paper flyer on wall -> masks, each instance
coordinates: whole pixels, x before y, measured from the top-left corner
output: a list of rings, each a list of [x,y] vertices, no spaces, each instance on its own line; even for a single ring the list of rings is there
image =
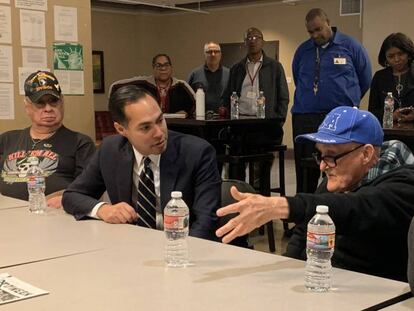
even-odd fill
[[[0,276],[0,305],[20,300],[31,298],[37,296],[48,294],[49,292],[33,286],[14,277],[7,273],[2,273]]]

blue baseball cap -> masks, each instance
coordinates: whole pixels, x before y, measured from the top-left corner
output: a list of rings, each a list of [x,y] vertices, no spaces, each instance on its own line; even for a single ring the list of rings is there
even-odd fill
[[[357,107],[341,106],[330,111],[319,127],[317,132],[307,134],[299,135],[294,139],[298,143],[302,143],[308,140],[318,143],[325,144],[343,144],[353,142],[364,144],[371,144],[375,146],[381,146],[383,142],[383,130],[377,118],[371,113],[364,110],[359,110]]]

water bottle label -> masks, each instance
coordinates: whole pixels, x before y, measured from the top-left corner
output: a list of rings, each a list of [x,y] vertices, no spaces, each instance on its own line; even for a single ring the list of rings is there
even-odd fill
[[[44,182],[44,177],[34,176],[28,176],[27,179],[27,183],[29,187],[43,186]]]
[[[316,250],[330,250],[334,248],[335,244],[335,233],[322,234],[318,234],[311,232],[308,229],[307,238],[307,248],[313,249]]]
[[[164,215],[164,229],[171,230],[182,230],[188,227],[188,215],[182,216],[170,216]]]

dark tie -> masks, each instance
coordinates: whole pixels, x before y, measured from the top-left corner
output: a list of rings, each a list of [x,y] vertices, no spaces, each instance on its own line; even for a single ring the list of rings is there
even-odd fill
[[[138,190],[137,211],[139,218],[137,223],[139,226],[151,228],[156,228],[156,199],[154,181],[154,176],[150,166],[151,159],[147,157],[144,160],[144,166],[139,177],[138,186]]]

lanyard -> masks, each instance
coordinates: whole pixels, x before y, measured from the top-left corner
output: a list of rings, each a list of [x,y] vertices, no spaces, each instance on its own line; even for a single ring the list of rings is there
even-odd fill
[[[314,92],[315,96],[318,91],[318,85],[320,77],[320,66],[321,60],[319,51],[319,47],[316,48],[316,53],[315,74],[313,86],[313,87]]]
[[[262,62],[260,62],[260,64],[257,70],[255,71],[254,71],[253,78],[251,75],[248,67],[248,63],[246,63],[246,70],[250,80],[252,86],[253,88],[254,82],[254,81],[256,78],[262,66]],[[254,70],[254,68],[252,69]]]

